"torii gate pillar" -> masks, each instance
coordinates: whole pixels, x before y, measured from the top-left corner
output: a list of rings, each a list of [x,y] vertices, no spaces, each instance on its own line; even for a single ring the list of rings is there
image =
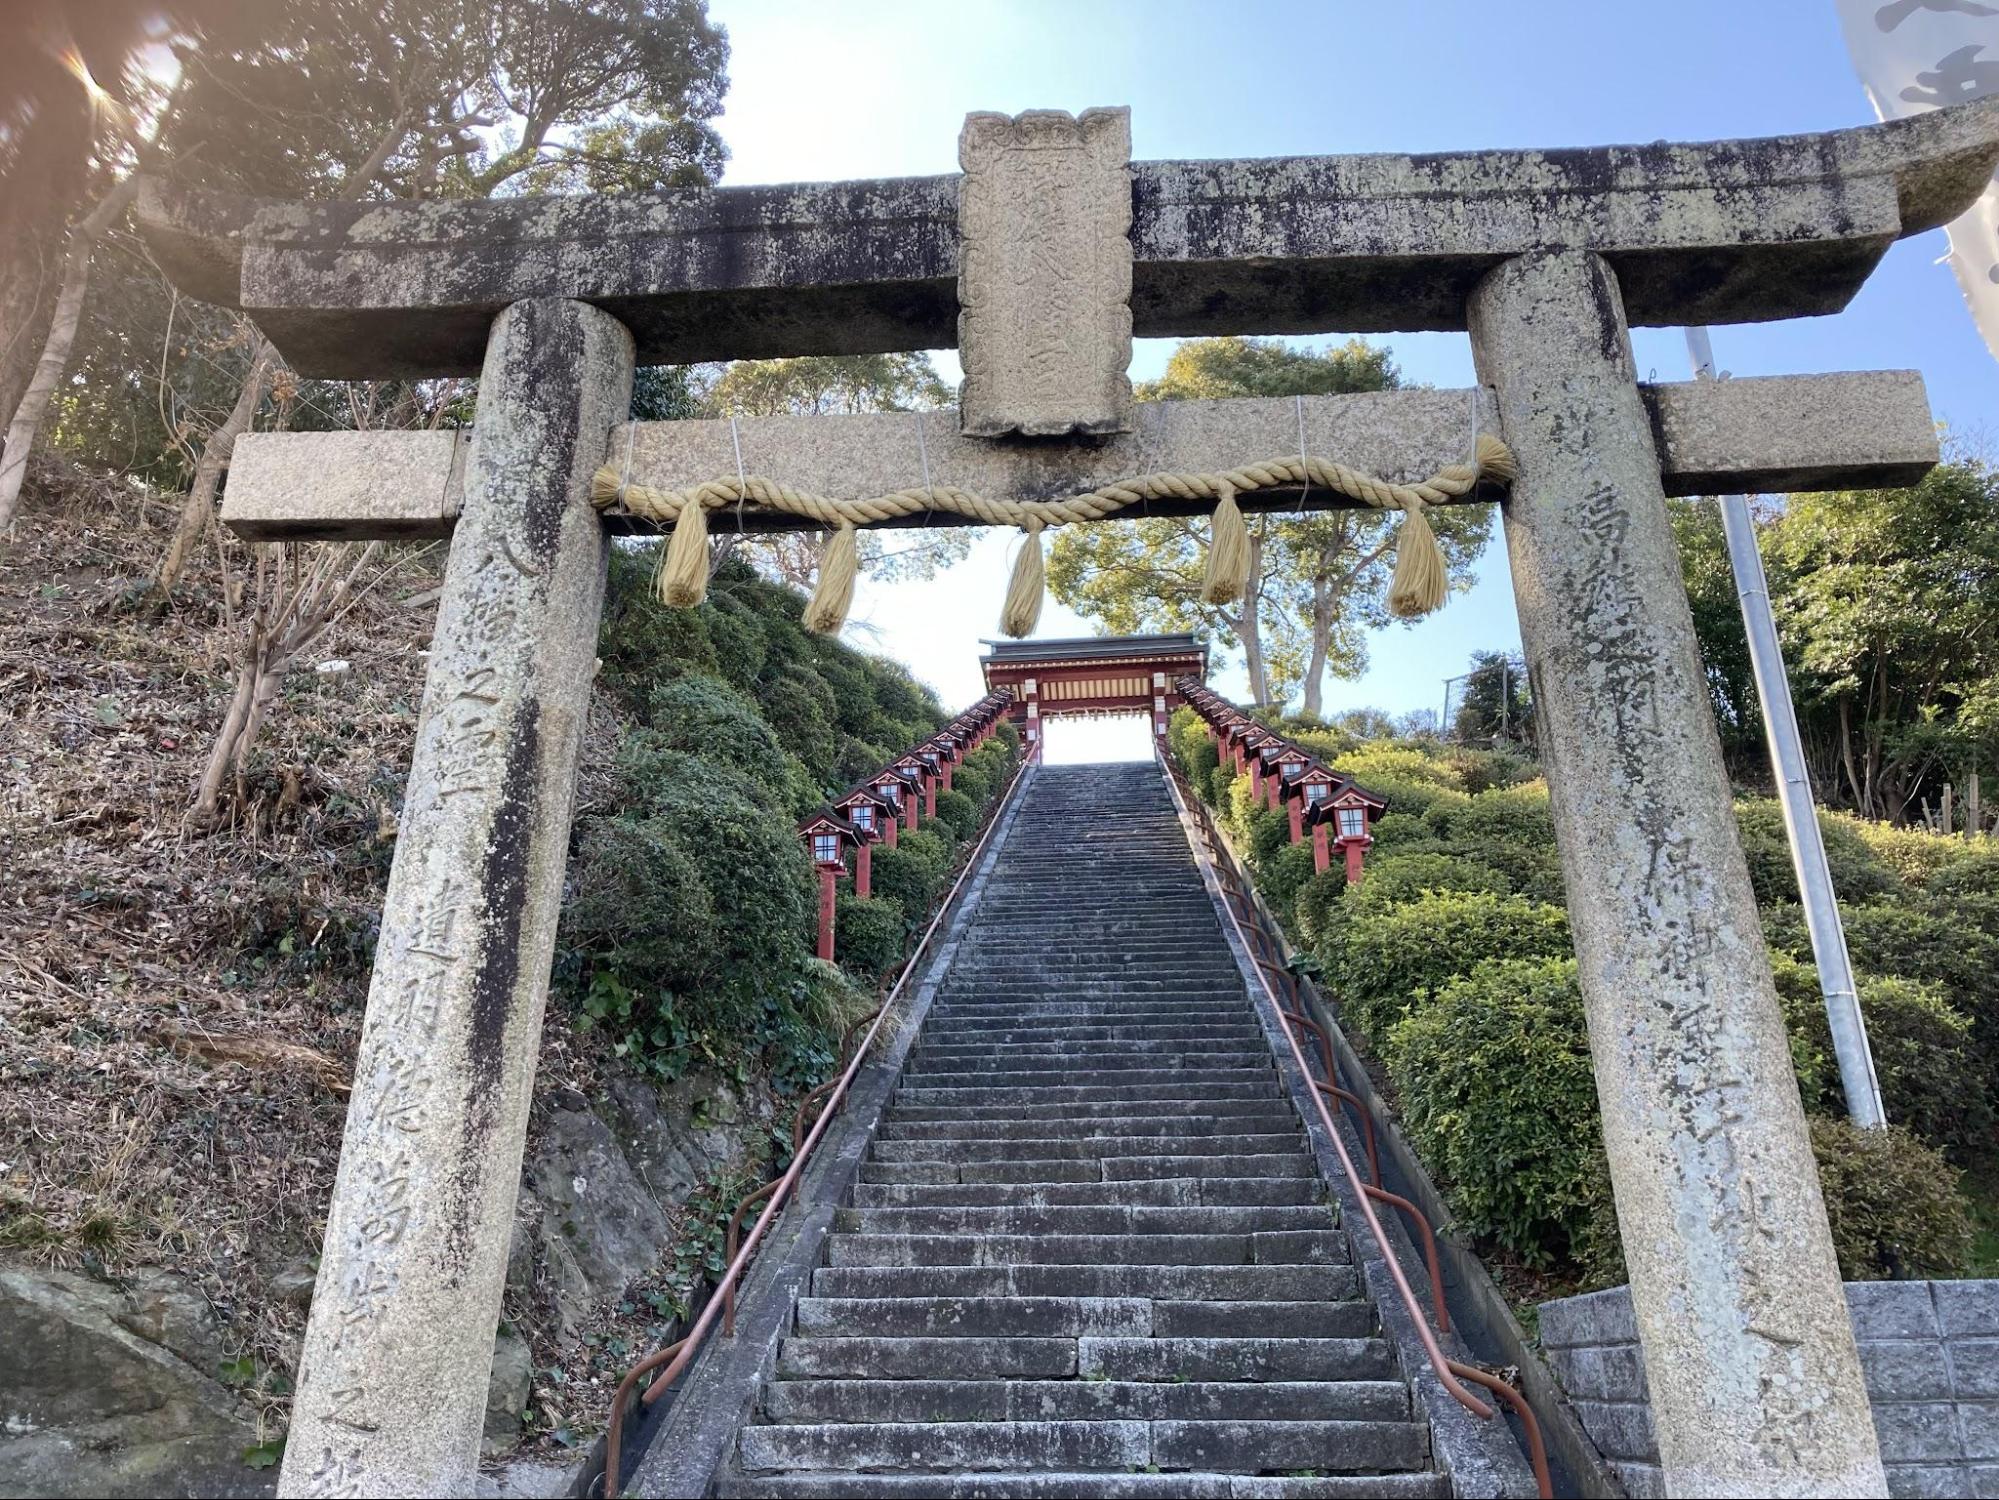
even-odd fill
[[[481,376],[465,506],[453,536],[328,1223],[301,1359],[280,1490],[285,1495],[465,1495],[473,1493],[497,1317],[512,1221],[564,873],[576,765],[593,678],[607,555],[605,531],[587,497],[606,431],[628,413],[635,346],[622,324],[583,302],[548,297],[511,304],[492,325]]]
[[[1470,327],[1481,378],[1494,386],[1520,475],[1505,509],[1506,536],[1570,908],[1604,1134],[1662,1462],[1674,1495],[1883,1495],[1883,1473],[1783,1023],[1770,971],[1661,485],[1659,461],[1636,383],[1618,279],[1603,258],[1580,250],[1520,255],[1489,272],[1470,299]]]

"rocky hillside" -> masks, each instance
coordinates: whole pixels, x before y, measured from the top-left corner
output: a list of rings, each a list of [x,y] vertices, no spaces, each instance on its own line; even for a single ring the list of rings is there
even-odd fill
[[[276,1457],[312,1282],[434,613],[441,547],[407,547],[365,600],[287,675],[245,772],[224,789],[218,825],[196,830],[183,817],[234,688],[243,557],[214,545],[169,602],[147,586],[175,510],[128,482],[45,467],[0,570],[0,868],[0,1331],[0,1493],[154,1493],[165,1484],[258,1488]],[[676,993],[644,994],[632,935],[566,929],[541,1059],[493,1393],[491,1447],[560,1457],[600,1423],[614,1375],[684,1307],[738,1195],[768,1161],[782,1094],[815,1079],[855,989],[807,968],[802,893],[790,927],[736,936],[761,944],[757,982],[722,999],[694,972]],[[721,664],[700,623],[680,646],[610,649],[584,756],[578,835],[625,850],[652,837],[626,775],[637,753],[659,787],[700,770],[655,691],[672,681],[778,743],[830,740],[826,763],[806,766],[787,748],[783,785],[734,787],[778,887],[805,889],[805,868],[787,834],[798,806],[882,747],[847,730],[870,723],[885,737],[935,726],[937,706],[888,666],[820,644],[847,704],[810,685],[810,662],[772,664],[797,598],[740,575],[725,637],[738,659]],[[651,1040],[604,1022],[609,984]],[[730,1024],[786,1037],[783,1048],[731,1047]],[[599,891],[618,880],[584,854],[571,879]],[[620,559],[624,599],[644,564]],[[766,704],[790,705],[798,724],[774,723]]]

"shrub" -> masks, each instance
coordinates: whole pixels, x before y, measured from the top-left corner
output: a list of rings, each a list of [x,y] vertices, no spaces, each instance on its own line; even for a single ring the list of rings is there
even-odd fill
[[[1363,903],[1370,908],[1384,907],[1414,898],[1427,891],[1486,892],[1505,895],[1513,889],[1504,875],[1477,860],[1434,852],[1415,852],[1368,859],[1360,889]]]
[[[838,897],[835,919],[835,946],[839,963],[872,980],[882,978],[900,961],[906,942],[908,929],[900,902],[873,896],[862,898],[843,892]],[[875,858],[890,850],[876,849]]]
[[[1928,893],[1899,902],[1841,908],[1852,961],[1862,973],[1893,976],[1935,985],[1971,1020],[1987,1073],[1999,1066],[1999,946],[1999,900]]]
[[[1762,903],[1799,901],[1799,895],[1788,837],[1783,822],[1781,804],[1773,798],[1738,801],[1734,809],[1757,900]],[[1819,822],[1835,890],[1842,900],[1860,902],[1901,892],[1903,882],[1856,831],[1856,820],[1820,813]]]
[[[908,847],[912,836],[905,831],[897,847],[876,846],[872,854],[871,886],[875,896],[897,906],[905,923],[918,924],[925,920],[939,891],[939,873],[932,861],[922,850]]]
[[[748,779],[734,769],[659,746],[653,731],[628,735],[628,749],[618,762],[628,785],[641,798],[644,811],[672,828],[674,839],[695,863],[712,898],[716,938],[731,982],[754,982],[758,974],[790,969],[804,950],[814,902],[810,863],[798,843],[790,811],[759,799]]]
[[[1864,1130],[1842,1119],[1814,1118],[1808,1123],[1841,1274],[1847,1281],[1960,1276],[1966,1272],[1972,1244],[1972,1225],[1956,1172],[1937,1152],[1903,1129]]]
[[[1929,1144],[1950,1149],[1967,1162],[1990,1151],[1994,1121],[1986,1069],[1975,1045],[1971,1019],[1952,1006],[1937,987],[1902,978],[1876,977],[1859,981],[1860,1001],[1887,1116]],[[1772,966],[1790,971],[1778,982],[1789,1028],[1817,1062],[1811,1090],[1801,1066],[1800,1086],[1808,1107],[1843,1116],[1846,1107],[1816,970],[1783,957]]]
[[[1531,758],[1510,751],[1457,749],[1441,758],[1457,774],[1463,790],[1472,795],[1495,789],[1510,787],[1534,780],[1539,774],[1539,768]]]
[[[1954,898],[1977,897],[1999,900],[1999,849],[1988,848],[1972,850],[1952,847],[1952,842],[1929,834],[1912,835],[1951,851],[1951,857],[1937,863],[1925,889],[1933,896]]]
[[[757,698],[763,717],[780,744],[800,759],[816,783],[823,785],[833,779],[838,763],[839,740],[834,729],[834,705],[831,693],[822,680],[799,671],[789,671],[760,687]]]
[[[966,758],[954,773],[954,790],[970,800],[977,811],[982,811],[996,793],[997,787],[985,770],[984,765],[976,756]]]
[[[1304,945],[1316,951],[1326,951],[1337,939],[1336,935],[1347,911],[1346,897],[1348,888],[1343,869],[1337,866],[1322,873],[1314,873],[1295,896],[1292,907],[1298,932]]]
[[[1430,756],[1421,750],[1378,741],[1340,757],[1333,768],[1371,786],[1376,779],[1426,784],[1438,790],[1463,791],[1463,784],[1459,772],[1445,760]]]
[[[1342,944],[1321,956],[1346,1015],[1371,1039],[1382,1040],[1403,1009],[1440,985],[1491,958],[1567,958],[1571,952],[1568,922],[1561,909],[1521,899],[1484,893],[1433,893],[1385,910],[1355,914],[1347,924]]]
[[[1482,792],[1465,800],[1442,798],[1433,803],[1423,819],[1440,837],[1478,849],[1491,844],[1511,844],[1533,849],[1554,849],[1554,833],[1546,784],[1537,782],[1525,786]]]
[[[1248,809],[1243,816],[1244,842],[1250,864],[1259,869],[1275,858],[1278,852],[1289,845],[1289,812],[1272,811],[1267,805]]]
[[[1454,1214],[1462,1227],[1505,1248],[1532,1266],[1573,1258],[1602,1193],[1597,1102],[1575,963],[1569,958],[1491,961],[1438,989],[1431,999],[1394,1026],[1384,1050],[1389,1073],[1399,1092],[1405,1125],[1422,1159],[1446,1181]]]
[[[715,761],[773,785],[782,785],[786,775],[784,747],[753,701],[717,677],[692,673],[661,685],[651,693],[649,719],[660,746]]]
[[[979,805],[963,792],[955,789],[939,792],[937,798],[937,815],[940,821],[951,828],[958,839],[962,840],[975,832],[978,826],[980,814]]]
[[[1284,844],[1258,867],[1256,884],[1274,913],[1287,915],[1293,912],[1296,900],[1302,889],[1316,877],[1312,847],[1308,841],[1294,845]]]
[[[1834,817],[1847,824],[1881,862],[1894,872],[1908,887],[1926,889],[1935,873],[1952,866],[1965,856],[1964,846],[1953,839],[1918,828],[1897,828],[1892,825],[1855,818],[1842,814],[1821,814],[1821,819]]]
[[[899,840],[900,851],[923,861],[934,879],[941,880],[951,870],[956,839],[948,824],[938,821],[926,821],[917,829],[903,832]]]
[[[1355,772],[1355,779],[1367,790],[1385,798],[1388,814],[1404,813],[1421,818],[1440,802],[1452,801],[1461,803],[1467,800],[1463,793],[1439,786],[1431,781],[1381,773],[1362,775]]]
[[[706,616],[706,628],[720,676],[741,691],[752,691],[763,670],[769,651],[767,635],[763,624],[747,606],[727,593],[717,591],[711,595],[713,611]]]
[[[559,945],[582,956],[589,970],[607,969],[632,989],[661,993],[698,987],[711,976],[720,954],[712,897],[693,858],[675,841],[673,825],[661,819],[598,818],[582,824],[572,868],[573,892],[562,913]]]
[[[1375,820],[1370,830],[1375,840],[1369,858],[1379,859],[1390,853],[1441,851],[1445,846],[1434,834],[1420,816],[1390,810]]]

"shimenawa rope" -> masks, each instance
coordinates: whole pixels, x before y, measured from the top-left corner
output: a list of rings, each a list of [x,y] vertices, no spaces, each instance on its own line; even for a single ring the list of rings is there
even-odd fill
[[[1448,593],[1446,562],[1423,512],[1430,505],[1460,499],[1484,479],[1508,485],[1516,475],[1512,454],[1498,438],[1478,433],[1472,463],[1447,466],[1425,481],[1393,484],[1333,462],[1304,455],[1249,464],[1223,473],[1156,473],[1116,482],[1066,499],[1045,501],[990,499],[949,485],[902,489],[867,499],[843,500],[811,494],[753,474],[712,480],[679,491],[633,485],[617,465],[606,464],[593,476],[592,503],[602,510],[621,503],[630,514],[673,531],[656,581],[659,598],[682,608],[703,602],[707,582],[707,511],[749,502],[832,531],[805,621],[817,633],[837,632],[850,606],[859,562],[855,527],[942,508],[979,524],[1019,526],[1026,533],[1008,590],[1000,627],[1012,637],[1026,636],[1037,621],[1045,582],[1041,532],[1047,526],[1098,520],[1151,499],[1215,501],[1203,599],[1222,604],[1240,597],[1249,574],[1249,536],[1235,495],[1267,488],[1308,485],[1329,489],[1372,507],[1404,512],[1387,604],[1394,615],[1409,619],[1437,609]]]

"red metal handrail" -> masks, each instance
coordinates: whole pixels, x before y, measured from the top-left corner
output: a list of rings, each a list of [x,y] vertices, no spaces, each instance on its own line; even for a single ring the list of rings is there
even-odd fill
[[[869,1050],[968,877],[977,866],[1028,765],[1024,758],[996,799],[983,831],[868,1027],[782,1176],[744,1201],[732,1221],[732,1234],[748,1204],[768,1191],[769,1198],[740,1248],[731,1255],[725,1272],[686,1337],[636,1364],[622,1379],[615,1394],[606,1436],[606,1463],[602,1494],[614,1497],[619,1489],[622,1428],[629,1394],[641,1377],[664,1365],[662,1373],[648,1385],[640,1400],[650,1406],[686,1368],[716,1323],[718,1312],[725,1313],[732,1331],[735,1289],[767,1230],[792,1193],[811,1154],[842,1103]]]
[[[1408,1280],[1372,1203],[1376,1196],[1413,1210],[1415,1205],[1363,1182],[1320,1087],[1308,1090],[1367,1227],[1379,1249],[1398,1296],[1412,1319],[1436,1378],[1460,1404],[1480,1418],[1494,1418],[1496,1409],[1468,1392],[1460,1378],[1495,1392],[1522,1416],[1541,1500],[1553,1500],[1541,1430],[1519,1393],[1503,1380],[1447,1357]],[[1235,906],[1255,912],[1245,892],[1236,891],[1236,899],[1222,904],[1244,952],[1254,960],[1251,970],[1282,1030],[1301,1079],[1316,1085],[1304,1046],[1265,970],[1276,967],[1259,960]],[[1184,816],[1191,817],[1211,853],[1211,864],[1223,885],[1241,885],[1242,878],[1233,861],[1222,859],[1223,848],[1204,803],[1189,796],[1182,774],[1170,757],[1154,747],[1174,800]],[[1427,1221],[1423,1221],[1439,1325],[1449,1331],[1434,1243]],[[1252,916],[1253,924],[1261,929],[1261,920]]]

